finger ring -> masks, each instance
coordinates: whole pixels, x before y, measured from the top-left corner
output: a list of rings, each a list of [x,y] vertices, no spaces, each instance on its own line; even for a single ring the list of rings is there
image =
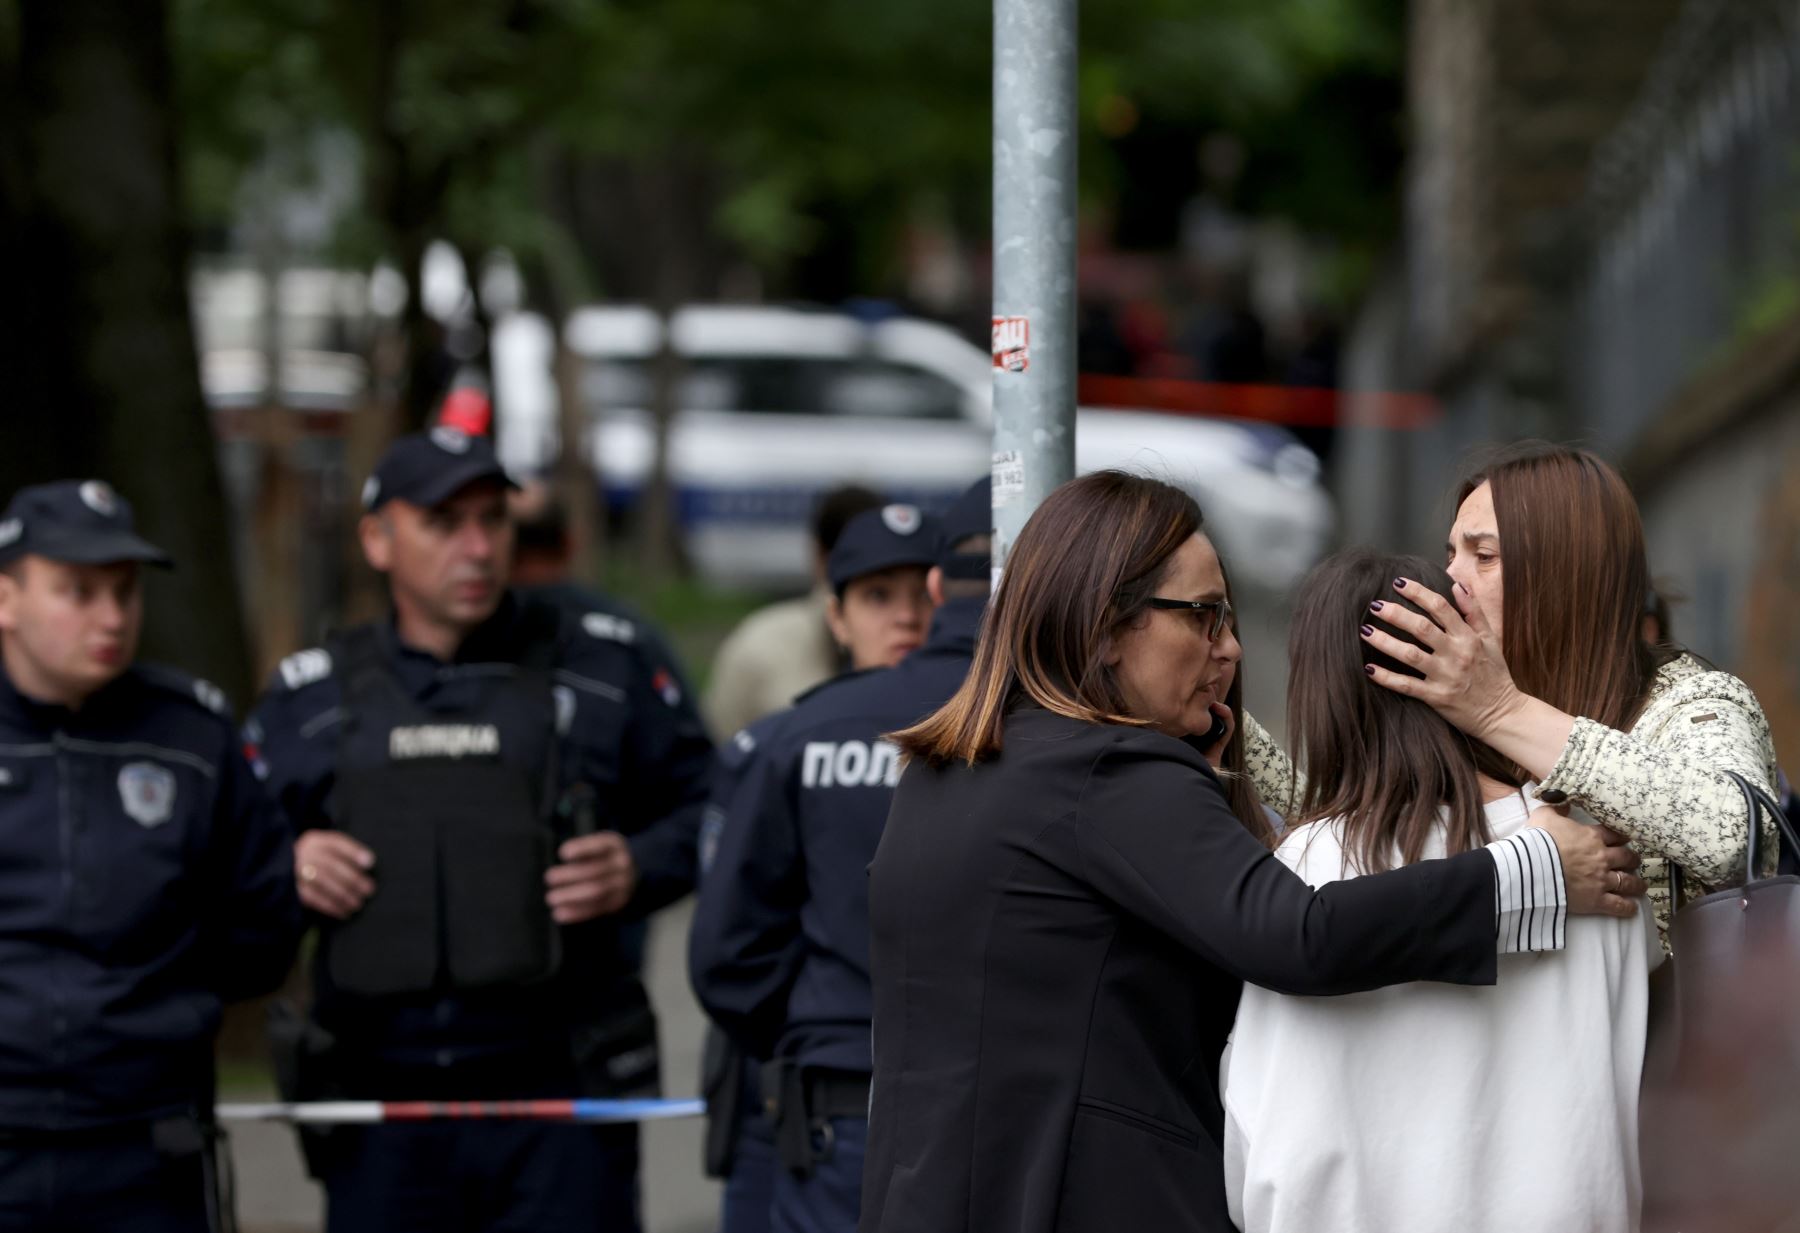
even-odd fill
[[[299,873],[301,880],[307,882],[311,882],[315,880],[317,876],[317,871],[316,866],[309,864],[302,864],[300,868]]]
[[[1611,889],[1616,893],[1623,887],[1623,875],[1617,870],[1611,872]]]

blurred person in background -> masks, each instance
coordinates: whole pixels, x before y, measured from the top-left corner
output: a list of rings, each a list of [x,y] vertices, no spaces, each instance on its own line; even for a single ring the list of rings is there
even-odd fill
[[[515,530],[511,582],[522,597],[547,600],[562,609],[574,624],[590,621],[609,629],[616,638],[636,647],[652,675],[652,683],[685,728],[700,728],[695,693],[680,660],[660,631],[631,605],[611,594],[577,581],[573,574],[578,540],[564,505],[548,481],[532,478],[508,493],[507,499]],[[648,942],[649,920],[643,918],[619,922],[619,944],[636,970],[642,970]]]
[[[666,675],[658,689],[687,717],[694,715],[694,696],[689,677],[665,635],[634,606],[612,594],[577,580],[573,575],[578,535],[570,523],[567,508],[546,481],[534,478],[508,494],[508,504],[514,525],[514,551],[511,575],[512,584],[523,596],[544,598],[564,609],[578,622],[594,614],[609,620],[621,639],[639,647],[644,659]]]
[[[1232,698],[1240,653],[1223,573],[1193,498],[1168,483],[1105,470],[1062,485],[1037,508],[1013,547],[964,684],[945,707],[893,738],[909,756],[869,876],[874,1066],[861,1227],[868,1233],[1082,1233],[1087,1230],[1227,1230],[1217,1064],[1244,979],[1300,994],[1346,993],[1414,979],[1491,984],[1502,953],[1558,948],[1564,911],[1633,915],[1635,857],[1619,838],[1544,811],[1533,826],[1483,849],[1311,890],[1270,852],[1268,822],[1252,796],[1229,798],[1216,765],[1240,783]]]
[[[292,838],[249,768],[218,689],[172,670],[133,663],[144,616],[140,568],[171,564],[165,554],[136,535],[130,505],[102,481],[48,483],[20,490],[0,519],[0,965],[0,1226],[7,1233],[203,1233],[228,1227],[231,1215],[218,1185],[213,1048],[224,1002],[266,994],[281,983],[293,960],[302,922],[291,874]]]
[[[1586,1233],[1633,1233],[1644,1194],[1638,1164],[1638,1095],[1646,1044],[1650,970],[1663,960],[1647,901],[1639,900],[1636,919],[1580,917],[1567,921],[1565,952],[1553,962],[1503,955],[1492,990],[1419,983],[1329,999],[1294,997],[1247,985],[1223,1064],[1226,1192],[1233,1220],[1244,1233],[1386,1233],[1390,1230],[1582,1230]],[[1419,611],[1392,591],[1393,578],[1411,577],[1448,603],[1453,584],[1440,565],[1354,549],[1321,563],[1299,590],[1290,634],[1288,712],[1297,757],[1314,772],[1276,855],[1312,888],[1475,849],[1528,827],[1536,803],[1501,757],[1472,741],[1424,704],[1379,687],[1365,673],[1370,663],[1407,676],[1410,670],[1362,641],[1353,625],[1375,600]]]
[[[990,583],[991,487],[982,480],[954,503],[939,531],[909,507],[890,507],[853,518],[830,557],[830,576],[841,595],[842,613],[835,622],[860,669],[802,696],[792,710],[754,725],[739,784],[723,816],[717,855],[703,888],[690,942],[691,972],[699,998],[748,1056],[767,1059],[759,1089],[775,1120],[756,1131],[764,1159],[773,1154],[760,1227],[753,1209],[737,1224],[728,1206],[727,1232],[772,1227],[780,1233],[853,1233],[859,1213],[871,1065],[867,869],[879,843],[898,770],[897,751],[884,734],[924,717],[959,687],[973,653]],[[902,572],[917,574],[934,607],[928,641],[914,649],[858,612],[854,589],[872,580],[891,587]]]
[[[1463,481],[1446,547],[1449,574],[1457,583],[1454,605],[1402,578],[1393,585],[1426,613],[1375,601],[1369,643],[1419,675],[1372,668],[1376,682],[1431,705],[1448,721],[1517,766],[1539,800],[1571,803],[1631,838],[1645,859],[1643,870],[1665,941],[1672,911],[1669,862],[1681,865],[1691,897],[1742,881],[1750,827],[1743,796],[1727,770],[1771,791],[1777,778],[1770,728],[1756,697],[1745,684],[1665,641],[1654,645],[1644,639],[1645,604],[1651,585],[1643,528],[1635,499],[1617,471],[1590,451],[1526,441],[1498,452]],[[1260,784],[1293,784],[1287,760],[1264,741],[1251,757]],[[1770,821],[1761,848],[1773,869],[1778,842]],[[1384,625],[1411,636],[1416,644],[1400,642]]]
[[[831,591],[827,576],[827,560],[846,524],[859,514],[882,507],[883,497],[861,485],[845,485],[823,493],[814,509],[811,524],[815,586],[808,595],[772,604],[747,616],[722,643],[714,659],[703,709],[712,732],[720,739],[741,730],[757,718],[790,705],[798,695],[837,674],[843,663],[841,648],[835,640],[826,617]]]
[[[387,579],[392,614],[283,660],[246,729],[246,739],[296,838],[292,876],[321,933],[313,968],[312,1022],[288,1042],[289,1070],[307,1082],[294,1096],[405,1100],[616,1097],[654,1094],[659,1082],[654,1018],[619,928],[689,891],[712,747],[624,623],[599,613],[582,616],[508,588],[514,534],[505,499],[510,483],[486,439],[443,426],[393,443],[365,486],[359,537],[366,560]],[[330,1233],[531,1229],[540,1233],[638,1229],[637,1126],[455,1120],[338,1128],[309,1138],[311,1165],[326,1187]]]

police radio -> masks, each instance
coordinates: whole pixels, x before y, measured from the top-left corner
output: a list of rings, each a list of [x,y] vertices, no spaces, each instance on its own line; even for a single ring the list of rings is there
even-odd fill
[[[597,834],[599,829],[597,799],[593,786],[585,782],[577,782],[567,789],[560,800],[557,811],[567,838],[576,838]]]

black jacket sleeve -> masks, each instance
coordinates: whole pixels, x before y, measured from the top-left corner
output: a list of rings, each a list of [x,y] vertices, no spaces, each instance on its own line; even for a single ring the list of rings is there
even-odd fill
[[[1231,812],[1215,775],[1202,763],[1183,756],[1169,739],[1155,733],[1121,733],[1095,760],[1072,821],[1079,868],[1070,870],[1127,913],[1144,920],[1225,971],[1263,987],[1294,994],[1339,994],[1413,980],[1491,985],[1497,972],[1494,861],[1483,851],[1327,885],[1316,892],[1249,834]]]
[[[629,917],[645,916],[683,897],[693,889],[698,875],[698,841],[711,771],[713,748],[691,698],[674,668],[642,657],[628,687],[630,714],[625,792],[634,816],[629,842],[638,875],[637,889],[624,914]]]
[[[771,1057],[785,1025],[788,997],[806,954],[799,913],[806,898],[806,881],[798,825],[783,762],[760,749],[743,771],[726,805],[718,848],[698,898],[689,938],[690,980],[701,1006],[728,1035],[757,1057]]]
[[[293,964],[302,929],[302,915],[295,884],[292,835],[272,799],[254,777],[243,754],[229,738],[218,766],[220,775],[207,862],[207,915],[206,964],[219,995],[228,1002],[258,996],[278,988]]]

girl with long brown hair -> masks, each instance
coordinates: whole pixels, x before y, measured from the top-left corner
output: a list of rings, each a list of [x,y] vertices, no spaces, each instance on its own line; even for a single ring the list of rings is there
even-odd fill
[[[1296,998],[1247,986],[1224,1068],[1226,1190],[1234,1221],[1246,1233],[1382,1233],[1397,1229],[1456,1229],[1469,1233],[1541,1229],[1628,1233],[1636,1228],[1642,1190],[1637,1161],[1638,1084],[1644,1050],[1649,970],[1662,958],[1646,904],[1633,920],[1586,917],[1567,922],[1564,953],[1551,962],[1504,955],[1495,988],[1473,989],[1421,983],[1332,999]],[[1513,766],[1417,701],[1373,683],[1368,668],[1418,679],[1405,662],[1374,647],[1351,621],[1374,604],[1422,616],[1421,593],[1449,602],[1454,584],[1442,568],[1420,559],[1353,549],[1321,564],[1301,587],[1291,628],[1288,714],[1296,756],[1308,771],[1301,800],[1276,856],[1314,888],[1471,850],[1528,827],[1536,803]],[[1414,581],[1405,599],[1392,591],[1396,576]]]
[[[1236,809],[1216,768],[1236,735],[1231,698],[1240,654],[1225,577],[1194,500],[1168,483],[1106,471],[1063,484],[1036,510],[1013,545],[964,687],[940,711],[894,738],[909,755],[869,877],[874,1072],[861,1213],[864,1233],[1071,1233],[1116,1229],[1229,1230],[1221,1168],[1218,1057],[1244,980],[1299,993],[1335,995],[1403,980],[1491,983],[1499,954],[1558,947],[1565,886],[1568,910],[1631,915],[1639,884],[1627,871],[1636,859],[1594,829],[1551,816],[1490,847],[1311,890],[1270,853],[1262,815]]]

